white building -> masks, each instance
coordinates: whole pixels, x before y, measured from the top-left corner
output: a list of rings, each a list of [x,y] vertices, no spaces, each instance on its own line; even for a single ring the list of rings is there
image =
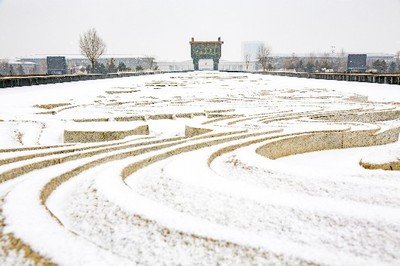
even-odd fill
[[[37,65],[33,62],[26,61],[22,61],[17,59],[18,60],[14,60],[8,61],[9,67],[8,73],[5,74],[11,74],[10,72],[15,75],[19,75],[36,74],[37,72]]]
[[[157,65],[160,71],[181,71],[192,70],[194,69],[193,62],[192,60],[188,60],[186,61],[179,62],[173,61],[157,61]]]

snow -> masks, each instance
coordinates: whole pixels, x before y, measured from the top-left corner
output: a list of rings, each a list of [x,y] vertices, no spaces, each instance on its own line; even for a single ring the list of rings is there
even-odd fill
[[[132,130],[142,125],[144,125],[144,123],[136,122],[95,122],[79,123],[71,122],[73,123],[69,123],[65,126],[65,130],[70,131],[101,131],[105,132],[112,131],[127,131]]]
[[[364,161],[371,161],[384,163],[385,162],[390,162],[392,157],[396,157],[396,153],[400,146],[400,142],[396,142],[396,143],[379,146],[333,150],[313,152],[285,157],[276,160],[276,165],[271,167],[276,169],[280,169],[286,173],[304,176],[325,176],[327,172],[331,175],[335,174],[340,175],[348,175],[348,176],[360,174],[367,176],[375,172],[362,168],[358,163],[361,159]],[[292,165],[291,169],[282,166],[285,165]],[[393,172],[392,176],[400,175],[400,173]],[[389,175],[391,173],[384,173]]]
[[[202,264],[243,265],[253,264],[294,265],[310,263],[334,265],[397,265],[400,261],[400,175],[398,171],[370,170],[362,168],[359,161],[377,164],[392,162],[400,159],[398,135],[400,131],[400,89],[392,85],[293,78],[254,74],[205,72],[176,73],[5,89],[0,90],[0,219],[0,237],[11,234],[50,262],[62,265]],[[297,150],[282,146],[276,148],[287,149],[289,155],[273,160],[257,153],[259,147],[267,147],[277,141],[322,132],[328,134],[363,133],[365,138],[378,136],[383,145],[319,151],[296,154]],[[142,125],[149,126],[149,136],[132,136],[117,141],[64,145],[64,131],[92,131],[103,132],[132,130]],[[9,241],[0,241],[0,261],[2,265],[34,264],[30,256],[12,246]],[[40,199],[43,188],[63,173],[69,176],[54,188],[44,202]],[[185,136],[186,127],[192,128],[194,137]]]
[[[185,127],[186,125],[191,123],[190,119],[182,119],[168,120],[162,119],[164,120],[151,120],[147,121],[147,122],[149,126],[150,135],[158,137],[163,137],[165,138],[177,136],[184,136],[185,134]]]
[[[58,224],[47,212],[41,205],[38,198],[40,190],[49,177],[57,175],[76,166],[76,161],[63,166],[58,166],[46,168],[45,170],[37,171],[28,179],[14,189],[7,195],[6,204],[4,204],[4,214],[6,218],[6,223],[11,224],[4,229],[5,232],[16,232],[15,235],[31,245],[34,249],[43,251],[44,255],[50,257],[54,262],[71,265],[83,264],[88,265],[109,265],[110,263],[121,264],[128,264],[128,262],[105,251],[99,252],[99,248],[88,241],[77,237],[69,232]]]
[[[387,145],[387,147],[381,147],[383,148],[373,150],[368,154],[362,157],[360,161],[365,162],[363,163],[378,164],[382,164],[394,162],[399,162],[400,160],[400,144],[398,141],[397,145]]]

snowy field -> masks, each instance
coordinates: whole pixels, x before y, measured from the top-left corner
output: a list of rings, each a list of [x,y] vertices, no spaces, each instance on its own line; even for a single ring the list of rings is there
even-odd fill
[[[240,73],[192,72],[4,89],[0,91],[0,265],[26,265],[52,263],[64,265],[216,265],[309,265],[400,265],[400,87],[395,85],[304,79]]]

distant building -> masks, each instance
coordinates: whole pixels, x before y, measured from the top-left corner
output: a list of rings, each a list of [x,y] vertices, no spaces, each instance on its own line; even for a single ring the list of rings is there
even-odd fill
[[[66,58],[63,56],[50,56],[52,57],[47,57],[47,74],[52,75],[62,75],[67,74],[68,69],[67,66]]]
[[[245,63],[245,61],[249,61],[252,62],[257,61],[257,56],[259,49],[260,46],[264,45],[264,42],[258,41],[252,41],[250,42],[243,42],[242,45],[242,59]]]
[[[347,67],[347,71],[350,72],[365,72],[367,69],[367,54],[349,54],[348,56]]]
[[[185,61],[180,62],[172,61],[158,61],[157,64],[159,68],[159,70],[164,71],[181,71],[194,70],[193,60],[187,60]]]
[[[0,70],[0,74],[13,75],[22,75],[35,74],[36,69],[37,67],[35,63],[31,62],[17,60],[13,61],[7,61],[8,67],[7,69],[2,69]]]
[[[220,70],[233,71],[242,71],[246,70],[246,66],[244,62],[226,61],[221,61],[220,64],[219,68]],[[249,65],[249,69],[247,70],[254,70],[254,63],[250,63]]]

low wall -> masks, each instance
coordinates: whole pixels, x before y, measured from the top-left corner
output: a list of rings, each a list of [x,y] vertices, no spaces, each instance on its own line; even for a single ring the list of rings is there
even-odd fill
[[[276,159],[287,156],[311,152],[317,151],[348,148],[361,147],[380,145],[396,142],[399,138],[400,128],[395,128],[381,132],[377,132],[378,130],[343,131],[327,131],[311,133],[306,133],[299,135],[286,137],[273,140],[255,149],[257,153],[270,159]]]
[[[71,75],[54,75],[36,76],[0,77],[0,88],[18,87],[23,86],[27,86],[47,84],[51,84],[67,82],[80,81],[91,80],[104,79],[126,77],[137,76],[158,74],[171,73],[171,71],[152,71],[150,72],[127,72],[121,73],[99,74]],[[184,72],[189,72],[187,71],[174,71],[173,73],[177,72],[177,73]]]
[[[148,125],[143,125],[138,127],[131,130],[123,131],[74,131],[64,130],[64,143],[83,143],[98,142],[118,140],[122,139],[129,136],[136,135],[149,135],[149,129]]]
[[[273,75],[293,77],[303,78],[324,79],[329,80],[348,81],[367,82],[371,83],[392,84],[400,85],[400,73],[387,74],[379,73],[317,73],[295,72],[291,72],[269,71],[263,72],[229,71],[222,71],[225,72],[234,72],[241,73],[239,72],[256,74]]]
[[[143,72],[129,72],[123,73],[101,74],[73,75],[55,75],[14,77],[0,77],[0,88],[3,88],[49,84],[78,81],[92,80],[114,78],[136,76],[169,73],[177,73],[192,72],[192,70],[188,70],[186,71],[165,71]],[[293,72],[276,72],[272,71],[264,72],[229,71],[228,71],[221,71],[224,72],[238,72],[258,74],[273,75],[293,77],[306,78],[333,80],[352,81],[400,85],[400,74],[387,74],[365,73],[315,73]]]
[[[391,161],[384,163],[376,163],[364,162],[362,159],[359,164],[363,167],[363,168],[373,170],[379,169],[384,170],[388,170],[390,171],[395,170],[399,171],[400,169],[400,158],[396,160],[398,161]]]
[[[189,126],[185,126],[185,137],[192,137],[204,134],[212,131],[212,129],[205,128],[193,127]]]
[[[372,83],[393,84],[400,85],[400,74],[388,74],[366,73],[301,73],[279,72],[266,72],[266,74],[285,76],[306,78],[321,79],[331,80],[348,81],[367,82]]]

